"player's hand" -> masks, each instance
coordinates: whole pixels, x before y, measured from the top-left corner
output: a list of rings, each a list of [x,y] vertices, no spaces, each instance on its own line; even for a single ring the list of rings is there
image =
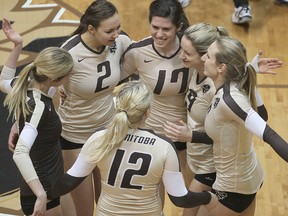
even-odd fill
[[[8,140],[8,147],[10,151],[14,152],[14,150],[16,146],[19,136],[19,133],[16,121],[12,126],[10,132]]]
[[[13,29],[11,24],[10,21],[5,18],[3,18],[2,23],[2,29],[7,38],[13,43],[14,43],[15,46],[20,45],[22,45],[23,41],[22,37]]]
[[[46,214],[46,209],[47,197],[45,196],[41,197],[37,197],[37,199],[34,206],[34,210],[32,216],[45,216]]]
[[[178,120],[177,124],[167,121],[164,123],[163,128],[165,132],[165,135],[173,141],[186,142],[190,142],[192,138],[192,130],[188,127],[186,123],[181,120]]]
[[[60,104],[62,105],[65,101],[67,97],[67,96],[64,92],[63,86],[59,86],[58,89],[58,93],[60,97]]]
[[[284,62],[277,58],[261,58],[263,52],[261,49],[258,53],[259,58],[258,63],[259,73],[264,74],[270,74],[274,75],[278,74],[274,71],[272,70],[279,68],[281,68]]]

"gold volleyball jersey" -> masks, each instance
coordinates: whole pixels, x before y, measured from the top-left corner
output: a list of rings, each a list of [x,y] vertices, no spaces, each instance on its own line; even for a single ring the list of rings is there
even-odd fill
[[[235,83],[231,83],[230,86],[224,86],[217,91],[208,110],[205,121],[205,129],[207,133],[213,140],[213,150],[216,173],[216,180],[212,187],[216,190],[246,194],[251,194],[258,191],[264,179],[264,174],[253,147],[252,138],[253,133],[259,130],[263,132],[266,124],[260,117],[254,121],[250,121],[253,116],[249,114],[252,112],[259,116],[252,108],[246,96],[238,90]],[[247,129],[249,121],[256,126],[251,129]]]
[[[185,103],[185,96],[191,76],[190,68],[185,68],[180,56],[180,44],[178,49],[174,54],[169,57],[162,56],[154,47],[152,38],[149,37],[138,42],[131,44],[124,56],[123,60],[122,69],[128,76],[134,73],[138,74],[141,81],[148,85],[153,92],[153,98],[150,111],[150,115],[146,121],[146,126],[152,129],[157,133],[164,134],[162,126],[166,120],[177,122],[179,118],[186,122],[187,114]],[[179,40],[180,42],[180,35]]]
[[[188,117],[187,124],[195,131],[205,131],[204,126],[205,119],[208,108],[213,98],[216,91],[213,81],[208,77],[202,80],[198,80],[198,72],[195,70],[192,76],[191,80],[189,84],[189,88],[187,92],[185,101],[187,106]],[[215,169],[213,155],[213,145],[209,145],[201,143],[195,143],[187,142],[187,152],[188,156],[187,158],[187,162],[191,170],[196,174],[206,174],[215,172]]]
[[[100,144],[93,142],[96,138],[102,135],[106,130],[98,131],[91,136],[83,146],[76,162],[68,172],[69,176],[80,177],[87,176],[93,169],[97,165],[100,170],[102,188],[100,197],[97,206],[97,216],[101,216],[108,215],[113,216],[125,215],[160,216],[162,209],[161,200],[159,194],[159,184],[163,176],[163,172],[176,173],[180,172],[179,160],[173,144],[170,140],[154,133],[153,131],[145,129],[130,129],[123,142],[119,147],[112,150],[99,162],[96,165],[91,158],[91,155]],[[185,188],[183,179],[179,182],[176,177],[174,182],[168,184],[174,184],[165,186],[174,188],[177,184],[178,190]]]
[[[64,91],[67,97],[64,103],[60,105],[58,112],[63,126],[62,132],[62,136],[70,142],[81,143],[83,144],[96,130],[98,128],[106,125],[115,113],[112,92],[120,80],[120,60],[121,56],[132,41],[130,39],[127,35],[120,34],[113,46],[109,47],[105,46],[101,52],[97,52],[89,48],[82,40],[80,35],[76,35],[65,42],[62,47],[68,51],[72,55],[74,62],[74,67],[67,81],[64,85]]]

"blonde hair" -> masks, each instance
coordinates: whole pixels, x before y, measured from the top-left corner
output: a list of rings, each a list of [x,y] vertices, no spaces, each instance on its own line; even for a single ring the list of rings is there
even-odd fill
[[[257,79],[255,70],[252,65],[248,63],[246,54],[246,50],[242,43],[236,39],[229,37],[222,36],[216,40],[216,44],[219,50],[216,54],[216,60],[218,63],[222,63],[226,64],[227,70],[225,77],[225,83],[228,84],[231,82],[235,82],[238,83],[238,89],[247,95],[253,108],[257,111],[256,99],[255,94],[255,90]]]
[[[104,135],[100,137],[93,141],[93,146],[97,146],[95,151],[91,152],[90,156],[92,161],[96,163],[99,161],[113,149],[120,146],[126,136],[128,131],[130,128],[135,129],[142,123],[149,108],[152,96],[152,94],[150,90],[145,84],[140,81],[131,81],[122,84],[117,88],[116,95],[116,113],[112,120],[109,124],[106,130]]]
[[[24,120],[26,120],[26,116],[31,112],[27,102],[27,92],[31,79],[32,79],[39,83],[45,82],[49,79],[59,81],[63,78],[68,75],[71,70],[73,66],[73,60],[71,56],[67,51],[62,49],[58,47],[49,47],[40,52],[33,62],[23,68],[18,77],[15,81],[15,83],[12,89],[8,94],[5,99],[4,104],[8,107],[9,113],[9,117],[13,112],[13,117],[19,120],[20,116],[23,116]]]
[[[205,54],[210,45],[219,37],[222,36],[228,36],[228,32],[225,28],[220,26],[216,27],[206,23],[200,22],[202,23],[197,23],[187,28],[184,33],[184,36],[191,42],[193,46],[196,50],[201,56]]]

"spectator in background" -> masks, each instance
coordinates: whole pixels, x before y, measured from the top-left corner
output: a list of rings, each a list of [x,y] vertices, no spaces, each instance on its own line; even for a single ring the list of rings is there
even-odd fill
[[[252,19],[251,6],[250,8],[248,0],[233,0],[234,2],[234,11],[232,15],[232,22],[236,24],[241,24],[250,23]]]

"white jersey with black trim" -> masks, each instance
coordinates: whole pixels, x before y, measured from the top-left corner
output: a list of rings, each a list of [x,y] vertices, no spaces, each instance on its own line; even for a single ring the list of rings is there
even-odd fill
[[[163,123],[167,120],[174,122],[178,122],[179,118],[186,122],[187,114],[185,103],[185,96],[191,76],[191,69],[185,68],[183,62],[180,58],[180,44],[178,49],[174,54],[169,57],[162,56],[155,48],[151,36],[138,42],[131,44],[125,53],[122,68],[123,72],[130,75],[136,72],[139,76],[140,80],[149,86],[149,88],[154,92],[149,116],[146,122],[146,126],[152,129],[157,133],[164,134],[164,131],[162,127]],[[179,40],[180,42],[180,35]]]
[[[67,81],[64,85],[64,92],[67,96],[64,103],[59,106],[59,115],[63,124],[62,136],[70,142],[79,143],[84,143],[96,130],[98,128],[106,125],[115,113],[112,93],[115,86],[120,82],[120,59],[125,50],[132,42],[127,35],[120,34],[113,46],[109,47],[105,46],[102,51],[97,52],[89,48],[83,41],[80,35],[75,35],[63,44],[62,48],[67,50],[71,54],[74,61],[74,67]]]
[[[213,98],[216,91],[213,81],[208,77],[204,78],[203,80],[199,80],[199,76],[197,71],[195,70],[192,76],[186,96],[185,100],[187,107],[188,118],[187,123],[193,131],[205,131],[204,126],[205,119],[208,108]],[[206,174],[215,172],[215,168],[213,156],[213,145],[209,145],[201,143],[195,143],[187,142],[187,162],[191,170],[196,174]]]
[[[161,200],[159,196],[159,184],[163,176],[163,172],[172,173],[180,173],[180,167],[177,154],[173,144],[170,140],[154,133],[153,131],[144,129],[130,129],[123,143],[117,148],[112,150],[97,164],[93,163],[91,156],[97,147],[99,146],[99,142],[92,142],[98,137],[102,135],[106,130],[99,131],[93,134],[87,141],[82,148],[78,158],[76,162],[68,172],[68,174],[77,177],[87,176],[93,169],[97,165],[100,170],[102,188],[100,197],[97,206],[97,216],[112,215],[116,216],[123,215],[137,215],[150,216],[155,215],[159,216],[162,210]],[[178,185],[177,189],[183,196],[182,189],[187,193],[183,179],[181,181],[171,182],[168,180],[165,182],[173,185],[167,185],[167,188],[173,188]]]
[[[263,170],[257,158],[252,142],[252,138],[253,134],[247,128],[246,122],[249,121],[249,112],[253,110],[247,96],[240,92],[237,88],[235,83],[231,83],[230,86],[226,85],[219,89],[213,99],[205,119],[205,129],[207,133],[213,140],[213,150],[216,173],[216,180],[212,187],[216,190],[246,194],[256,193],[259,190],[264,178]],[[255,127],[259,127],[263,133],[266,123],[259,116],[259,124],[255,124]]]

